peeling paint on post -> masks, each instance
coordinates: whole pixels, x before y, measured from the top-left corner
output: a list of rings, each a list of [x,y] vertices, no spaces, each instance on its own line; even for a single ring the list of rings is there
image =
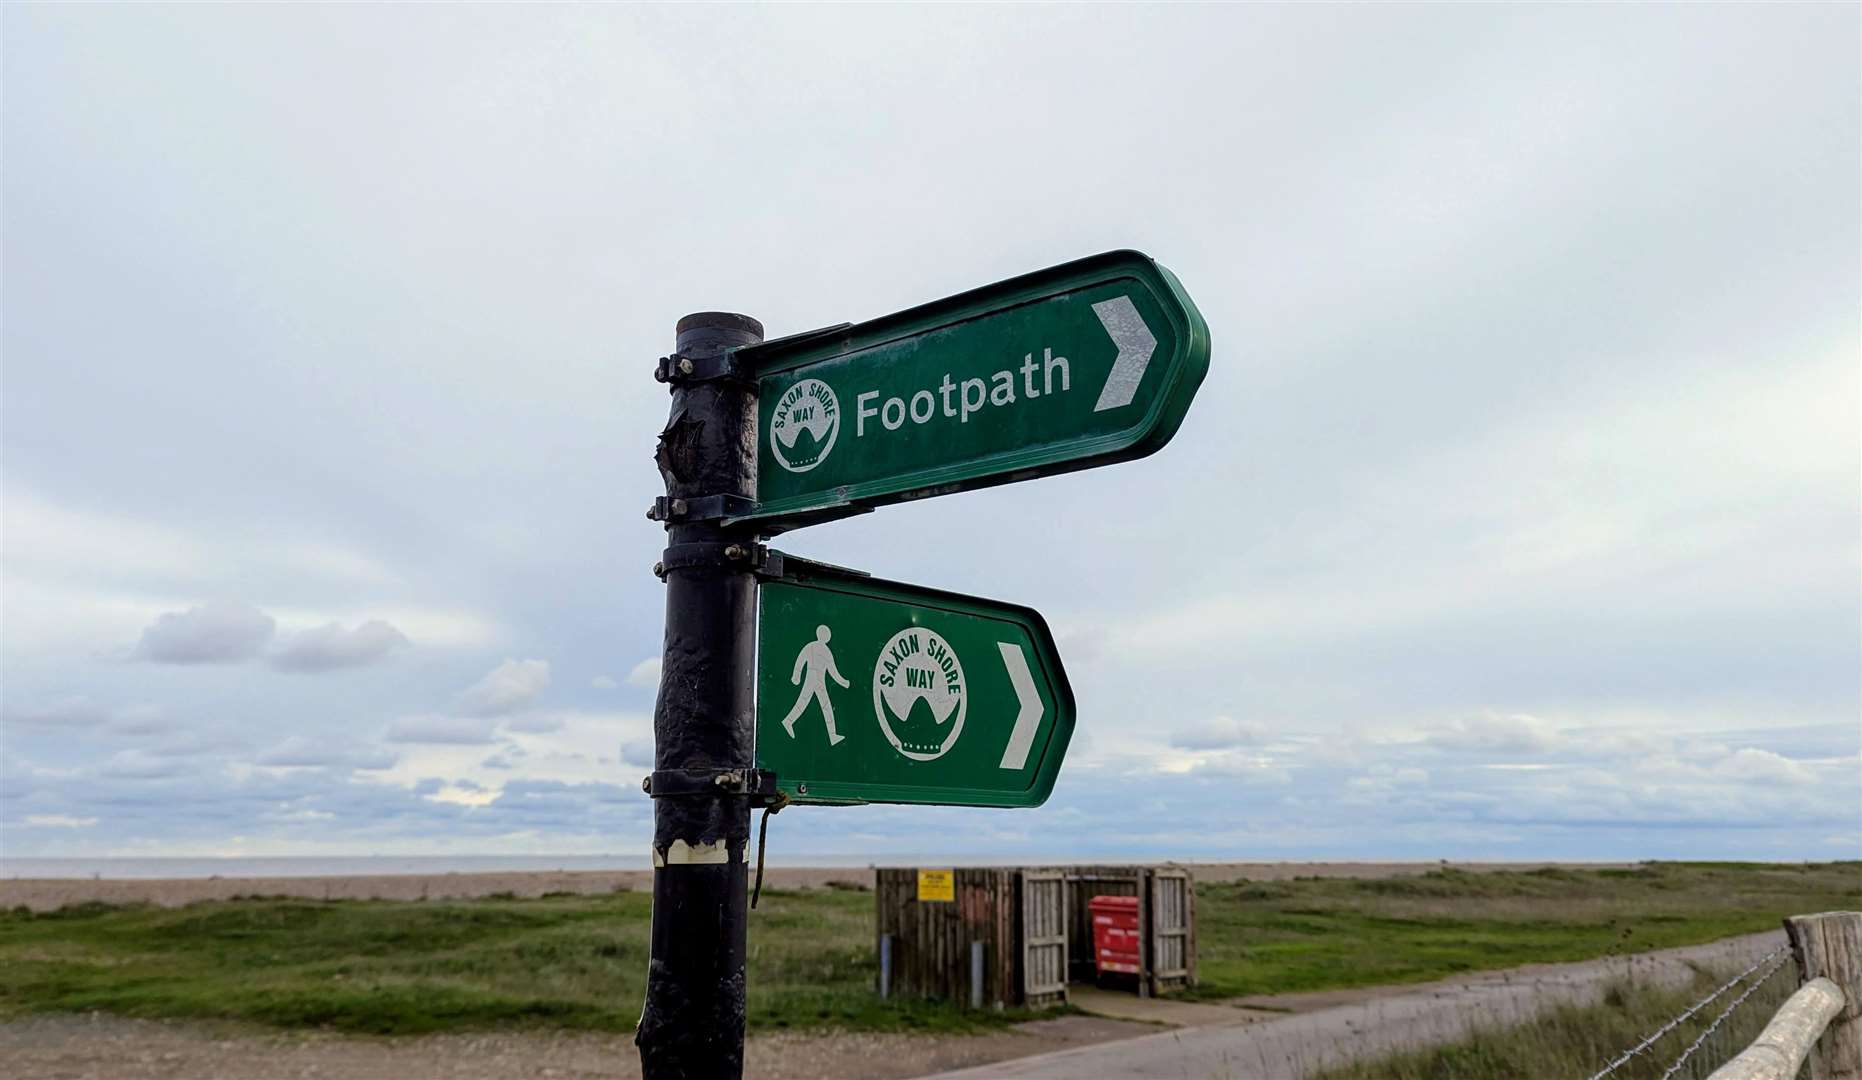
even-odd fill
[[[646,1080],[741,1078],[745,1016],[747,888],[745,853],[749,832],[749,797],[716,789],[654,799],[653,906],[646,998],[636,1039]],[[747,566],[720,559],[663,564],[667,592],[662,674],[654,721],[656,770],[747,770],[752,764],[755,581]],[[673,382],[670,418],[661,435],[656,458],[670,505],[707,496],[753,493],[756,467],[754,397],[749,388],[728,378]],[[679,320],[676,355],[700,362],[762,339],[762,326],[752,318],[726,313],[701,313]],[[718,551],[756,543],[755,528],[681,519],[676,513],[667,526],[669,549]]]

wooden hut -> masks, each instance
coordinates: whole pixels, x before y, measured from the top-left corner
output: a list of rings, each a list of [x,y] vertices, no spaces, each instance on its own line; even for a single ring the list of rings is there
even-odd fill
[[[1066,1002],[1069,982],[1093,982],[1096,976],[1089,902],[1097,895],[1137,896],[1142,958],[1134,988],[1139,995],[1166,994],[1196,983],[1193,879],[1185,867],[1161,865],[1021,868],[881,868],[876,871],[877,930],[882,961],[882,994],[933,998],[998,1007],[1038,1007]]]

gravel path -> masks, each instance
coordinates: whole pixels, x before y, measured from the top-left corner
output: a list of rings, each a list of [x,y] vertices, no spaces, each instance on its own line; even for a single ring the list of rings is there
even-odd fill
[[[559,1033],[522,1033],[379,1039],[313,1034],[264,1034],[218,1025],[140,1021],[99,1014],[32,1017],[0,1024],[0,1077],[39,1080],[512,1080],[519,1077],[576,1080],[639,1080],[639,1058],[630,1036]],[[1086,1016],[1070,1016],[1022,1024],[1003,1031],[972,1037],[856,1034],[792,1034],[752,1037],[746,1045],[746,1075],[766,1080],[891,1080],[1153,1032],[1154,1026]]]
[[[1557,965],[1537,965],[1412,987],[1245,999],[1249,1003],[1295,1009],[1295,1014],[1267,1019],[1240,1018],[1235,1024],[1179,1029],[1100,1046],[1081,1047],[941,1074],[929,1080],[1077,1080],[1088,1077],[1152,1078],[1174,1080],[1297,1080],[1320,1068],[1392,1051],[1453,1040],[1477,1025],[1517,1024],[1557,1001],[1595,1001],[1608,981],[1622,974],[1677,985],[1692,977],[1695,963],[1714,969],[1738,969],[1785,943],[1782,930],[1701,945],[1618,958]]]

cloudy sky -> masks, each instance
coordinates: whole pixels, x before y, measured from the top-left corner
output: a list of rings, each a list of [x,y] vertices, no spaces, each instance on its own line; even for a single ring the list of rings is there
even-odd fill
[[[715,307],[759,316],[774,335],[883,313],[1105,248],[1139,247],[1177,271],[1213,329],[1212,369],[1178,438],[1158,456],[1108,469],[915,504],[784,536],[784,549],[902,579],[1033,604],[1055,625],[1080,705],[1080,728],[1053,800],[1040,810],[796,809],[775,822],[772,853],[1263,857],[1854,857],[1862,848],[1862,445],[1858,433],[1862,211],[1861,18],[1855,5],[1640,7],[46,7],[4,7],[4,539],[0,839],[5,855],[646,852],[651,715],[662,610],[651,454],[667,398],[649,374],[682,313]]]

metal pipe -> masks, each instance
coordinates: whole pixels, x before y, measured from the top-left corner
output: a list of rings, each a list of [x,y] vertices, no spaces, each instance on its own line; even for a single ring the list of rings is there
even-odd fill
[[[654,799],[653,904],[645,1004],[636,1034],[645,1080],[697,1077],[736,1080],[741,1077],[744,1033],[749,797],[719,790]],[[661,681],[654,716],[656,771],[752,769],[755,583],[748,568],[719,561],[665,565],[666,611]],[[656,459],[671,507],[711,495],[754,496],[756,467],[755,402],[751,388],[729,379],[672,380],[670,419],[659,437]],[[700,361],[763,339],[762,325],[747,316],[712,312],[687,316],[676,325],[677,356]],[[677,509],[667,522],[668,545],[754,546],[755,529],[727,528],[717,521],[690,521]]]
[[[984,1001],[984,941],[972,941],[970,947],[970,1006],[974,1009],[982,1009]]]
[[[879,936],[879,955],[880,969],[878,994],[881,999],[889,999],[891,994],[893,963],[893,936],[889,934]]]

